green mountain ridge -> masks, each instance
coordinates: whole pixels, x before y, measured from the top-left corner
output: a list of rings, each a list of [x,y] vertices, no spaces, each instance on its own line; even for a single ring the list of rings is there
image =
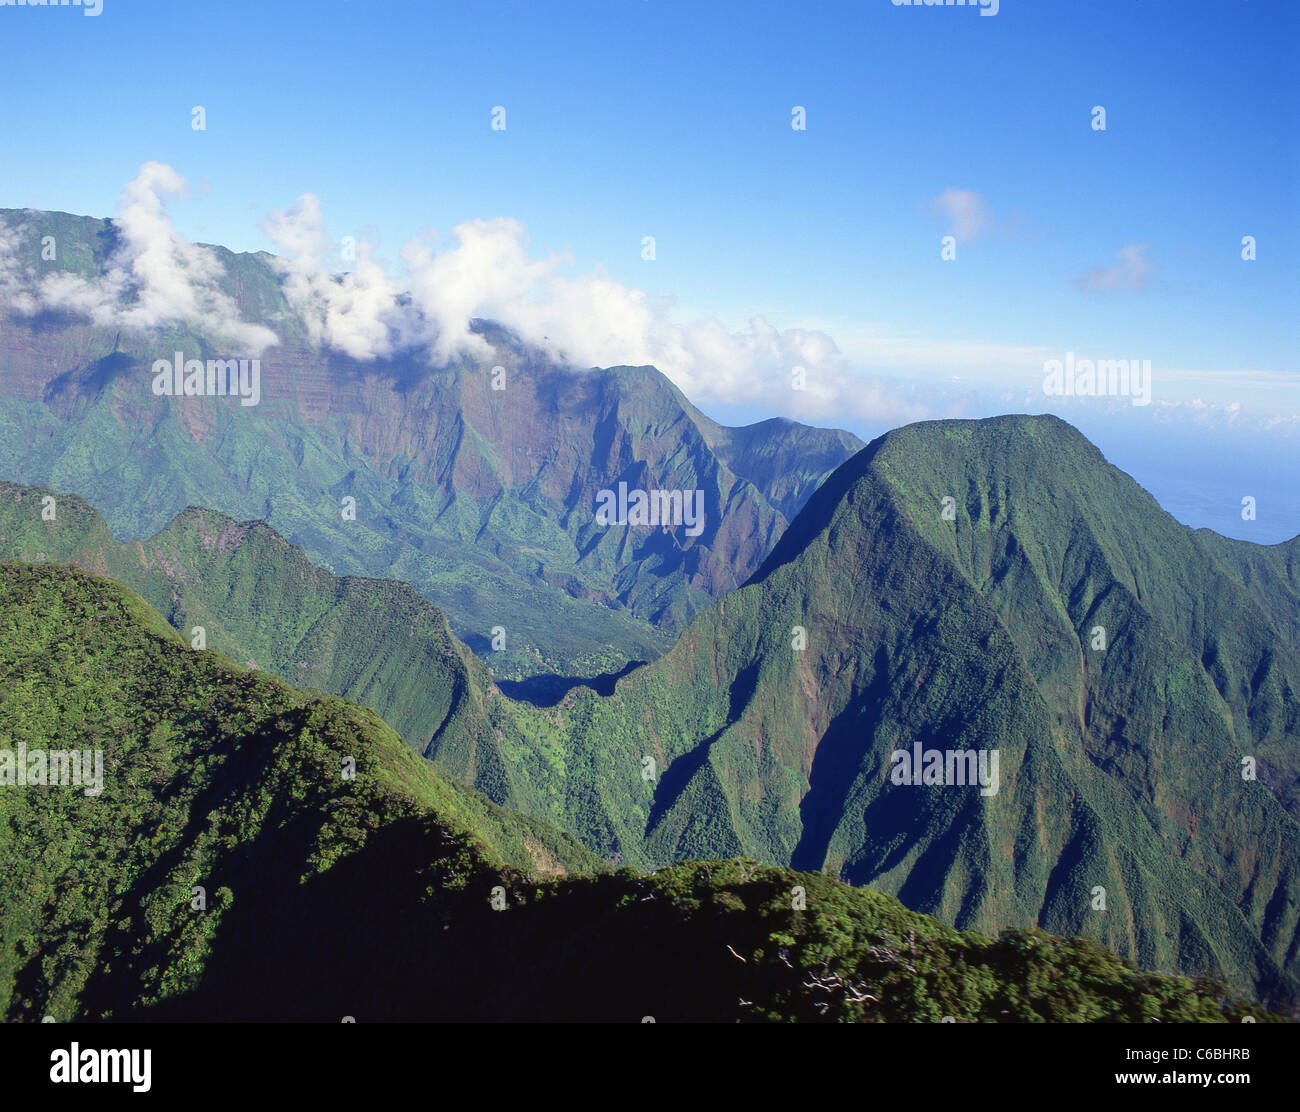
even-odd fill
[[[487,667],[451,633],[445,616],[408,585],[394,580],[335,576],[311,563],[302,551],[262,522],[237,522],[215,511],[190,507],[152,539],[119,545],[98,512],[77,496],[0,482],[0,560],[72,565],[126,585],[153,606],[189,644],[201,629],[203,645],[299,686],[349,698],[377,712],[415,751],[453,766],[462,780],[533,814],[546,809],[518,776],[502,745],[497,707],[504,702]],[[45,499],[53,499],[54,520],[44,519]]]
[[[306,694],[209,650],[193,651],[142,599],[116,584],[72,568],[0,563],[0,760],[15,750],[99,749],[105,758],[102,792],[91,797],[75,786],[0,783],[0,847],[10,880],[0,888],[0,1012],[8,1019],[478,1019],[984,1021],[1225,1021],[1281,1018],[1227,996],[1222,986],[1178,976],[1139,973],[1094,942],[1027,931],[992,939],[955,931],[877,893],[743,860],[691,863],[641,878],[632,871],[543,879],[519,866],[536,863],[535,842],[577,869],[592,862],[570,839],[456,786],[419,758],[373,713],[333,697]]]
[[[1300,758],[1300,657],[1278,627],[1236,580],[1222,573],[1199,542],[1071,428],[1053,417],[909,425],[875,441],[819,489],[751,581],[697,618],[666,656],[620,681],[609,700],[578,691],[563,712],[571,749],[613,755],[625,782],[591,795],[571,829],[590,846],[616,846],[629,860],[658,862],[700,854],[706,846],[831,873],[896,894],[908,905],[966,928],[1032,922],[1061,933],[1090,933],[1143,963],[1222,972],[1231,980],[1290,997],[1295,993],[1299,918],[1296,768]],[[891,752],[926,747],[1000,750],[1002,787],[992,799],[966,788],[917,789],[888,782]],[[653,754],[663,770],[654,787],[637,782],[634,761]],[[1242,781],[1241,759],[1258,761],[1259,781]],[[1096,887],[1107,889],[1107,912],[1090,910]],[[1096,626],[1106,627],[1107,649],[1089,648]],[[807,631],[807,651],[790,648],[796,626]],[[954,521],[942,518],[943,498],[953,498]]]
[[[874,441],[820,487],[751,580],[697,617],[666,656],[621,678],[610,696],[579,687],[551,710],[504,699],[470,653],[448,636],[420,639],[417,664],[404,664],[400,621],[364,631],[365,595],[390,589],[372,581],[334,582],[263,526],[237,526],[210,514],[207,536],[262,536],[278,555],[272,560],[197,545],[203,513],[188,514],[164,534],[190,538],[180,549],[146,544],[150,566],[213,565],[182,591],[181,612],[224,612],[223,636],[262,636],[264,660],[290,677],[302,641],[272,634],[285,607],[302,609],[285,631],[330,611],[345,590],[358,592],[354,610],[327,619],[335,636],[318,644],[329,684],[384,713],[415,748],[497,801],[565,829],[602,856],[649,868],[693,857],[746,856],[876,887],[943,921],[991,934],[1015,924],[1095,937],[1146,966],[1210,973],[1271,1000],[1295,999],[1297,934],[1297,741],[1300,731],[1294,542],[1266,548],[1185,529],[1073,429],[1053,417],[912,425]],[[891,784],[891,753],[923,748],[999,750],[1000,791]],[[8,488],[0,491],[0,556],[32,559],[39,544],[96,571],[97,547],[76,540],[75,513],[54,531]],[[391,662],[393,679],[364,688],[355,682],[368,655]],[[306,605],[276,580],[315,576],[319,596]],[[410,696],[425,668],[437,677],[424,708]],[[1242,780],[1242,758],[1255,760],[1258,779]],[[260,619],[244,616],[255,597],[266,605]],[[142,593],[163,597],[175,575]],[[1106,649],[1092,649],[1097,626],[1105,627]],[[1092,907],[1104,887],[1106,910]]]

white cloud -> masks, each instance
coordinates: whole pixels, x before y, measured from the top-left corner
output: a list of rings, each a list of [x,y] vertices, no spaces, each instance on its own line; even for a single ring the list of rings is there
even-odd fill
[[[404,350],[418,350],[433,364],[441,364],[462,352],[485,358],[491,349],[469,326],[474,317],[494,320],[576,368],[654,364],[693,400],[763,405],[789,415],[814,419],[913,420],[932,414],[884,379],[853,374],[828,334],[804,328],[777,329],[759,315],[738,331],[709,316],[683,324],[674,318],[675,300],[616,282],[600,266],[575,274],[570,257],[554,253],[540,258],[531,253],[525,228],[516,220],[502,218],[470,220],[453,227],[450,245],[438,250],[435,234],[411,239],[401,251],[406,272],[396,279],[385,274],[362,243],[355,268],[344,276],[329,274],[328,260],[337,257],[316,197],[304,193],[289,210],[273,212],[264,227],[279,252],[286,295],[307,320],[312,338],[361,360],[389,356]],[[804,368],[804,390],[792,388],[796,367]]]
[[[986,230],[992,221],[987,205],[981,196],[974,191],[949,187],[934,199],[933,206],[947,218],[950,233],[960,241],[967,242],[976,238]]]
[[[1139,245],[1129,244],[1120,249],[1117,263],[1111,267],[1094,266],[1083,279],[1075,280],[1076,285],[1087,292],[1100,293],[1141,292],[1146,289],[1149,281],[1159,267],[1144,255],[1150,245]]]
[[[191,322],[202,326],[208,333],[256,356],[277,340],[268,328],[242,321],[234,301],[218,287],[223,268],[214,251],[192,243],[176,232],[165,209],[163,197],[182,193],[185,180],[168,165],[147,161],[121,194],[114,224],[120,240],[103,275],[87,279],[65,271],[44,276],[34,291],[36,306],[28,302],[28,312],[40,307],[86,316],[103,326],[145,330]]]
[[[40,308],[36,299],[29,289],[30,281],[30,269],[22,266],[20,252],[25,230],[21,225],[0,225],[0,306],[21,315],[31,315]]]
[[[337,246],[326,236],[319,200],[314,194],[303,194],[290,209],[271,212],[263,227],[281,253],[275,264],[281,273],[284,294],[303,319],[313,343],[331,347],[358,359],[366,360],[393,354],[399,291],[374,260],[369,245],[359,245],[355,267],[344,275],[331,274],[327,260],[338,255]]]

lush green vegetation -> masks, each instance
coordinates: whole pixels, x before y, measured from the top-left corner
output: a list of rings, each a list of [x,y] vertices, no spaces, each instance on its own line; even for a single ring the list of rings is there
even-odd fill
[[[1250,589],[1078,434],[1056,418],[1014,418],[915,425],[886,435],[845,465],[815,494],[753,580],[698,617],[664,658],[624,678],[609,699],[580,691],[541,722],[532,708],[511,708],[523,734],[566,755],[566,777],[544,788],[566,793],[555,817],[592,846],[640,864],[733,853],[820,871],[897,894],[906,904],[959,926],[992,932],[1017,923],[1098,938],[1144,965],[1213,973],[1276,999],[1296,999],[1300,929],[1300,655],[1289,631],[1297,613],[1282,557],[1251,556],[1274,570],[1254,575]],[[1001,785],[996,797],[959,787],[900,788],[887,781],[891,752],[914,746],[999,750]],[[639,775],[646,754],[658,761],[653,784]],[[1255,759],[1258,778],[1242,779],[1244,757]],[[806,630],[807,649],[792,648],[794,628]],[[1105,650],[1092,648],[1098,626],[1105,628]],[[954,521],[942,516],[943,498],[953,498]]]
[[[194,651],[135,595],[75,569],[10,564],[0,570],[0,748],[101,748],[106,756],[103,793],[89,798],[74,787],[0,787],[0,847],[7,878],[0,890],[0,1012],[7,1018],[242,1018],[679,1019],[919,1021],[1170,1020],[1224,1021],[1275,1018],[1209,982],[1138,972],[1094,942],[1016,931],[997,940],[953,930],[878,893],[850,888],[825,876],[733,860],[685,864],[643,877],[628,868],[606,873],[569,838],[448,782],[370,712],[333,697],[309,695],[211,651]]]
[[[0,489],[0,555],[73,561],[134,586],[184,630],[202,616],[217,649],[372,707],[417,749],[494,800],[570,832],[605,859],[645,868],[687,859],[743,855],[876,887],[953,925],[992,934],[1017,924],[1096,938],[1147,967],[1211,974],[1267,999],[1295,1000],[1300,919],[1300,670],[1296,543],[1263,548],[1185,530],[1070,427],[1050,417],[915,425],[882,438],[844,467],[812,498],[756,577],[697,618],[665,657],[628,675],[606,696],[579,687],[551,710],[506,700],[433,608],[396,584],[327,576],[268,528],[190,511],[151,542],[118,548],[88,506],[62,498],[58,526],[39,521],[39,492]],[[900,788],[887,781],[891,752],[922,746],[999,750],[1001,788],[995,797],[958,787]],[[796,626],[806,631],[807,649],[792,648]],[[954,520],[942,517],[943,498],[953,497]],[[1248,756],[1258,778],[1241,777]],[[1092,648],[1099,625],[1107,648]]]
[[[408,586],[397,581],[335,577],[311,564],[302,552],[262,523],[237,523],[213,511],[187,510],[152,540],[118,545],[100,516],[78,497],[0,483],[0,559],[72,564],[128,585],[159,611],[190,644],[201,628],[205,646],[302,686],[348,697],[378,712],[417,752],[432,752],[438,745],[463,771],[500,797],[509,797],[510,785],[481,706],[491,682],[487,669],[449,631],[445,616]],[[54,520],[42,516],[43,499],[55,498]]]

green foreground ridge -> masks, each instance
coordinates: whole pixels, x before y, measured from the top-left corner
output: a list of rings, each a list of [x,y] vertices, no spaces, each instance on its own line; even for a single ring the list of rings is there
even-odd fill
[[[1279,1018],[1206,980],[1138,971],[1098,942],[1027,930],[992,938],[949,928],[888,896],[813,874],[737,860],[682,863],[649,875],[610,869],[568,836],[456,784],[412,751],[374,712],[336,697],[306,693],[212,651],[195,651],[133,592],[75,568],[0,564],[0,780],[0,853],[7,872],[0,890],[0,1010],[8,1020],[128,1018],[311,1019],[471,1019],[979,1021],[1225,1021]],[[81,787],[13,783],[14,750],[102,750],[103,792],[91,796]]]

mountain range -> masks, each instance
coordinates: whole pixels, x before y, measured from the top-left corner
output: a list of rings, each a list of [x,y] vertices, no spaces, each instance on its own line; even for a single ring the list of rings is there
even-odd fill
[[[414,359],[367,364],[315,349],[283,297],[271,257],[214,251],[241,316],[274,326],[281,342],[266,353],[261,402],[154,395],[148,368],[175,351],[222,356],[209,337],[189,330],[121,333],[52,311],[7,314],[0,342],[0,557],[28,588],[97,598],[111,578],[149,633],[261,672],[277,721],[312,698],[387,747],[402,738],[437,810],[509,867],[547,875],[621,866],[698,877],[697,860],[740,859],[872,889],[953,928],[990,939],[1009,927],[1091,938],[1146,968],[1222,978],[1235,992],[1294,1009],[1300,988],[1300,539],[1265,547],[1186,528],[1059,418],[1019,416],[912,424],[863,445],[847,434],[776,421],[730,430],[707,420],[653,367],[576,371],[481,321],[493,358],[431,368]],[[115,249],[113,224],[62,214],[0,212],[31,260],[43,234],[66,246],[45,273],[98,274]],[[618,487],[703,492],[702,532],[597,521],[594,505]],[[76,639],[13,620],[12,652],[34,639],[74,664]],[[118,694],[113,721],[146,713],[153,676]],[[185,760],[235,742],[191,707],[185,720],[206,739]],[[243,795],[206,802],[182,823],[210,824],[246,806]],[[50,674],[51,707],[79,705]],[[71,723],[55,714],[41,736],[63,741]],[[308,790],[289,769],[276,799]],[[295,744],[279,725],[264,726],[279,750]]]
[[[201,626],[211,646],[291,679],[360,701],[380,713],[418,751],[498,803],[563,828],[601,856],[648,868],[693,858],[742,855],[872,886],[957,926],[991,933],[1012,924],[1094,936],[1147,966],[1217,974],[1266,998],[1292,999],[1296,959],[1297,747],[1296,542],[1267,549],[1185,529],[1065,423],[1049,417],[913,425],[872,442],[819,490],[751,581],[697,617],[668,654],[598,690],[583,684],[549,709],[507,698],[430,603],[397,582],[330,576],[268,527],[191,508],[151,541],[118,546],[101,518],[77,498],[0,486],[0,557],[74,564],[133,586],[189,638]],[[924,750],[998,752],[995,790],[895,782],[896,754]],[[55,498],[56,521],[41,519],[45,498]]]

